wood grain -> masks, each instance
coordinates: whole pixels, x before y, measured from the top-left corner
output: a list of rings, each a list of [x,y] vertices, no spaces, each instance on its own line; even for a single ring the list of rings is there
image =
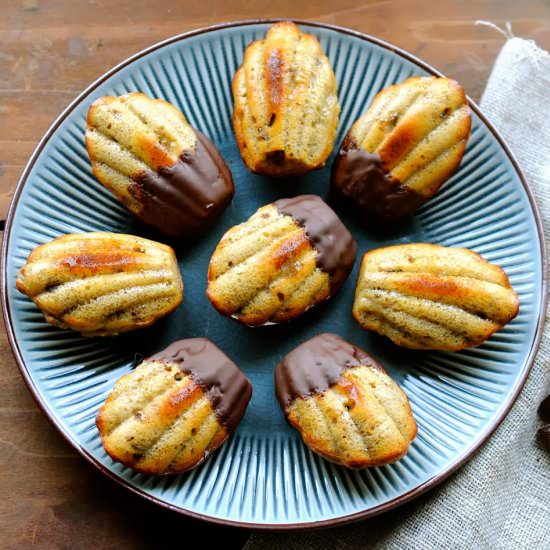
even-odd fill
[[[516,35],[535,39],[542,47],[550,48],[550,0],[453,0],[430,2],[422,0],[320,0],[308,2],[274,0],[186,1],[160,0],[143,2],[96,0],[14,0],[0,3],[0,218],[4,219],[15,185],[31,152],[52,121],[80,91],[109,68],[144,47],[175,34],[223,21],[265,17],[289,17],[314,20],[344,26],[375,35],[410,51],[459,81],[473,98],[478,100],[503,39],[495,30],[473,25],[478,18],[501,24],[509,20]],[[241,548],[248,532],[216,526],[176,515],[131,495],[91,467],[62,439],[33,401],[11,355],[3,326],[0,330],[0,519],[0,548],[163,548],[176,541],[183,546],[196,534],[206,542],[223,535],[227,548]]]

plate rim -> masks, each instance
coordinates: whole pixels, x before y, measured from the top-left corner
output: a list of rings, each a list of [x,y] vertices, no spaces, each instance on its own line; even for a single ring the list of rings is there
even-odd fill
[[[60,434],[81,456],[109,478],[133,493],[164,508],[201,520],[227,526],[259,530],[283,531],[302,530],[336,526],[372,517],[407,503],[439,484],[457,470],[483,446],[508,414],[524,386],[538,351],[543,332],[548,295],[548,270],[546,248],[541,215],[533,194],[516,158],[503,138],[474,101],[467,95],[470,108],[493,135],[511,163],[526,193],[532,212],[539,239],[542,275],[538,317],[532,345],[522,370],[519,374],[508,400],[502,403],[500,410],[495,417],[478,435],[478,439],[460,454],[442,471],[407,492],[381,504],[357,512],[323,520],[288,523],[260,523],[227,519],[212,516],[169,503],[133,486],[107,468],[84,448],[60,423],[37,387],[23,358],[13,327],[11,309],[8,303],[7,257],[11,234],[12,224],[22,191],[35,164],[46,145],[63,122],[80,103],[102,83],[135,61],[167,45],[185,40],[195,36],[235,27],[243,27],[260,24],[272,24],[282,21],[292,21],[298,25],[327,29],[357,38],[380,47],[410,61],[434,76],[445,76],[441,72],[409,52],[393,44],[366,33],[340,26],[321,22],[290,18],[258,18],[232,21],[201,27],[172,36],[151,45],[128,57],[104,73],[83,89],[55,119],[39,141],[21,173],[9,206],[4,231],[1,255],[1,286],[2,312],[9,343],[18,368],[35,402]]]

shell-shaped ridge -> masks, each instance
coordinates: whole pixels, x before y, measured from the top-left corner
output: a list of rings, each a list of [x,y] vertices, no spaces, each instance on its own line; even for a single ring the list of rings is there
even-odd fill
[[[421,349],[439,349],[453,351],[480,344],[510,321],[517,315],[519,306],[518,298],[502,268],[488,262],[479,255],[469,250],[461,248],[448,248],[431,244],[409,244],[377,249],[364,255],[358,280],[353,310],[354,316],[361,326],[386,335],[396,343],[407,347]]]
[[[165,233],[176,236],[186,236],[204,231],[221,213],[233,196],[234,188],[231,174],[218,150],[208,138],[191,127],[178,109],[164,100],[150,98],[141,93],[134,92],[117,97],[107,96],[97,99],[88,109],[86,136],[86,145],[94,174],[135,216]]]
[[[462,160],[470,133],[471,122],[470,111],[464,90],[454,81],[446,78],[417,76],[391,86],[379,92],[366,112],[353,125],[347,134],[333,165],[332,184],[336,191],[375,220],[389,223],[409,216],[436,193],[440,187],[454,172]]]
[[[38,247],[32,251],[17,277],[17,288],[32,299],[44,314],[47,321],[62,328],[71,328],[85,335],[113,335],[130,330],[148,326],[177,307],[182,301],[183,284],[174,252],[169,246],[136,236],[101,232],[65,235]]]
[[[275,376],[277,395],[289,422],[299,431],[306,445],[325,458],[353,469],[360,469],[394,462],[405,454],[416,434],[417,429],[407,396],[382,367],[363,350],[333,334],[322,334],[305,342],[289,353],[277,367]]]
[[[232,434],[245,412],[252,393],[250,382],[232,361],[208,339],[194,338],[175,342],[160,352],[145,360],[131,372],[119,378],[99,411],[96,421],[105,450],[114,459],[139,472],[162,474],[183,472],[200,464]]]
[[[260,325],[285,321],[302,313],[308,308],[329,296],[330,288],[329,275],[318,268],[316,262],[316,253],[302,228],[291,217],[281,214],[273,204],[259,209],[248,221],[232,228],[223,236],[212,257],[209,265],[207,295],[218,311],[249,325]]]
[[[243,160],[252,172],[276,176],[298,175],[323,166],[332,149],[336,134],[340,108],[338,102],[335,77],[329,62],[316,38],[311,35],[302,33],[294,23],[284,22],[273,25],[264,39],[253,42],[246,49],[243,64],[237,71],[233,80],[234,111],[233,125]]]
[[[439,186],[458,165],[462,158],[470,131],[470,112],[464,90],[452,79],[434,77],[412,77],[401,83],[393,85],[379,93],[368,110],[353,126],[348,137],[357,147],[380,156],[385,170],[391,178],[427,197],[432,196]]]
[[[231,316],[248,325],[258,325],[283,322],[297,317],[311,307],[333,295],[343,284],[351,272],[356,256],[356,244],[350,233],[332,209],[316,195],[301,195],[290,199],[281,199],[260,209],[247,221],[230,229],[222,238],[212,256],[209,266],[207,296],[217,310],[226,315]]]

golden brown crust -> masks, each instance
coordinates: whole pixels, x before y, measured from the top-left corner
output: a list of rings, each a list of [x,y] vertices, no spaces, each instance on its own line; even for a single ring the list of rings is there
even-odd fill
[[[176,308],[182,302],[183,284],[174,252],[169,246],[135,236],[102,232],[78,234],[68,234],[40,246],[33,250],[19,273],[16,283],[18,290],[30,297],[43,312],[47,321],[62,328],[70,328],[88,336],[113,335],[133,329],[147,327]]]
[[[224,315],[231,316],[248,325],[258,325],[283,322],[298,316],[310,307],[330,296],[330,276],[318,268],[316,262],[316,253],[305,233],[304,229],[289,216],[282,215],[273,204],[261,208],[247,221],[228,230],[213,253],[209,266],[207,296],[217,310]]]
[[[293,22],[280,22],[270,28],[265,39],[253,42],[246,48],[243,64],[235,74],[232,86],[234,101],[233,126],[242,158],[249,169],[255,173],[282,177],[301,174],[323,166],[331,152],[336,134],[340,107],[338,103],[335,78],[329,62],[316,38],[301,32]]]
[[[183,151],[194,151],[196,143],[196,135],[182,113],[174,106],[164,100],[150,98],[140,92],[133,92],[116,97],[108,96],[101,97],[94,101],[88,110],[86,124],[86,145],[95,177],[112,192],[131,212],[140,217],[145,206],[132,191],[136,185],[135,180],[148,171],[155,172],[162,168],[173,166]]]
[[[361,365],[343,370],[338,382],[325,391],[304,398],[298,397],[288,406],[287,417],[292,425],[300,431],[305,444],[318,454],[331,461],[353,469],[360,469],[395,462],[406,454],[411,442],[416,435],[417,429],[407,396],[384,370],[372,365]]]
[[[369,219],[390,223],[408,216],[434,195],[442,184],[449,178],[459,165],[464,154],[471,127],[471,118],[467,98],[463,89],[454,81],[447,78],[416,76],[384,89],[377,95],[366,113],[355,122],[347,134],[333,165],[332,182],[335,189],[357,207],[369,215]]]
[[[201,233],[216,220],[232,198],[234,190],[232,176],[221,155],[213,143],[205,136],[191,127],[178,109],[164,100],[150,98],[141,93],[131,93],[116,97],[100,97],[90,106],[87,117],[86,144],[94,174],[134,215],[166,234],[177,236],[187,236]]]
[[[182,372],[176,363],[156,360],[146,360],[133,371],[117,380],[112,391],[99,411],[96,422],[105,450],[112,458],[137,471],[152,474],[179,473],[197,466],[225,441],[229,434],[216,416],[211,402],[199,384],[194,381],[191,376]]]
[[[396,180],[428,198],[433,196],[442,183],[452,174],[462,159],[471,127],[470,111],[464,90],[456,81],[441,77],[416,76],[384,89],[379,93],[366,113],[354,124],[349,133],[350,140],[358,147],[370,153],[376,153],[381,157],[384,168],[392,179]]]
[[[488,262],[475,252],[462,248],[449,248],[427,243],[419,243],[380,248],[366,253],[363,258],[357,284],[353,309],[353,316],[363,328],[373,330],[390,338],[395,344],[415,349],[436,349],[454,351],[480,344],[514,318],[519,311],[519,301],[504,271],[499,267]]]

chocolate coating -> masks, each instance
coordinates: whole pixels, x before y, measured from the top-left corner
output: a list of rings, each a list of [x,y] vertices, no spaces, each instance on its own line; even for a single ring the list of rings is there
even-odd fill
[[[373,154],[348,144],[344,143],[333,164],[331,182],[334,189],[358,209],[368,215],[370,221],[388,223],[400,220],[410,215],[428,199],[424,196],[393,178],[384,169],[382,159],[378,154]]]
[[[195,130],[197,137],[195,151],[184,151],[174,165],[160,168],[157,172],[148,170],[137,177],[134,184],[130,186],[130,192],[144,207],[138,216],[145,222],[156,227],[164,233],[175,236],[186,236],[203,232],[218,218],[232,198],[234,191],[232,176],[220,153],[213,143],[199,131]]]
[[[335,292],[345,281],[351,272],[356,258],[357,246],[351,234],[331,208],[319,197],[315,195],[302,195],[296,197],[278,200],[274,204],[281,214],[290,216],[299,224],[304,227],[305,232],[313,247],[317,251],[316,264],[321,270],[329,274],[330,280],[331,293]]]
[[[214,344],[210,340],[203,338],[190,338],[176,341],[163,350],[148,358],[151,361],[155,360],[176,363],[181,371],[189,375],[203,390],[210,400],[215,413],[220,422],[230,433],[235,429],[245,412],[252,393],[252,387],[249,381],[239,368]]]
[[[352,366],[367,365],[382,368],[367,352],[334,334],[326,333],[314,337],[301,344],[285,356],[284,360],[275,368],[275,379],[276,395],[282,408],[286,411],[288,407],[298,397],[304,398],[324,391],[338,382],[344,370]]]

